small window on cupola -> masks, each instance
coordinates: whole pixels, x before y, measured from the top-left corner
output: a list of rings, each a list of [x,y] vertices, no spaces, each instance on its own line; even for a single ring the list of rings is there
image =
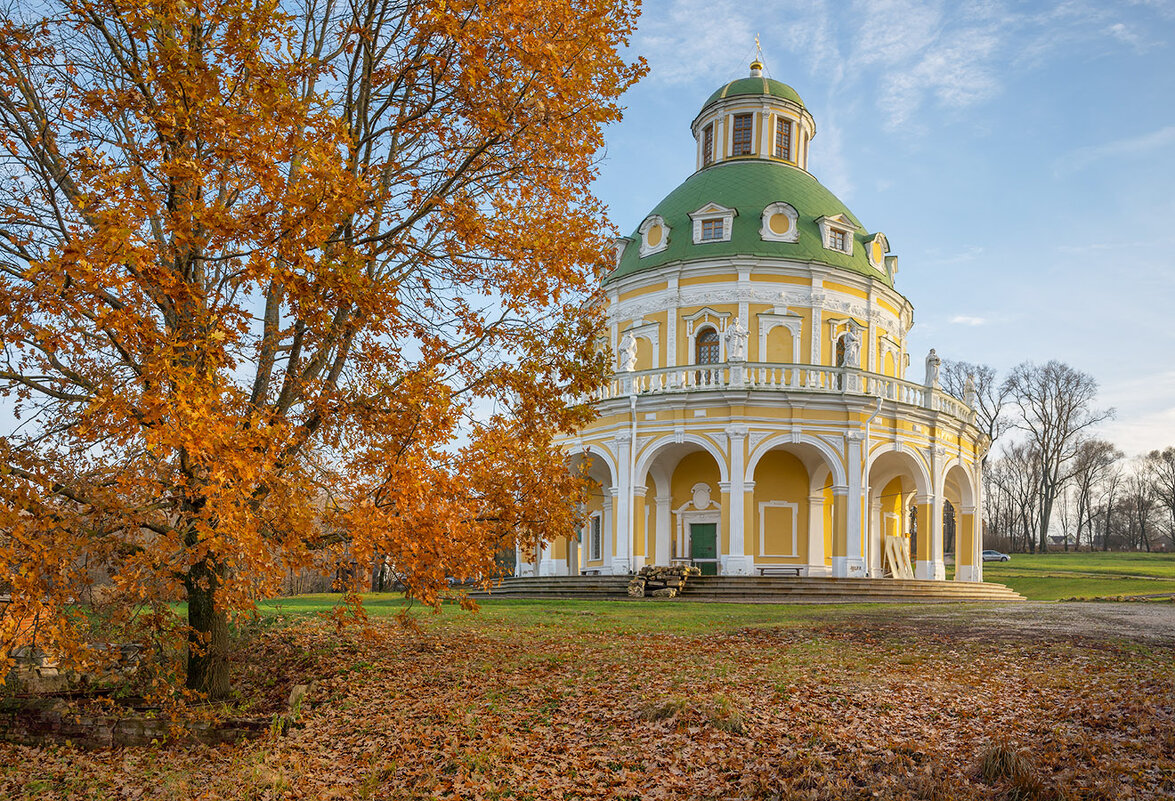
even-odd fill
[[[732,150],[732,156],[748,156],[753,154],[753,137],[754,113],[734,114],[733,123]]]
[[[838,215],[820,217],[816,221],[820,228],[824,248],[849,255],[853,254],[853,234],[859,227],[843,213]]]
[[[703,145],[702,160],[703,166],[707,166],[713,163],[714,159],[714,124],[712,123],[705,127],[703,134]]]
[[[790,120],[776,116],[775,141],[775,157],[781,159],[792,161],[792,124]]]
[[[735,209],[725,207],[711,203],[689,214],[693,224],[693,244],[700,244],[727,241],[731,239],[733,219],[736,214]]]

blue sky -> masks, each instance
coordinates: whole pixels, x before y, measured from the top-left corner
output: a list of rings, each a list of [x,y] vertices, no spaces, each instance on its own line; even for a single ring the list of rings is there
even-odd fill
[[[853,210],[870,232],[884,231],[900,261],[898,288],[915,306],[915,325],[909,339],[913,376],[921,378],[921,357],[932,346],[944,357],[989,363],[1002,372],[1021,361],[1059,359],[1098,378],[1103,405],[1116,407],[1118,417],[1101,431],[1131,455],[1175,443],[1175,0],[1123,2],[912,2],[907,0],[740,2],[729,0],[648,0],[631,50],[649,60],[650,75],[626,96],[626,118],[611,129],[597,193],[609,206],[614,222],[625,235],[693,169],[694,145],[688,126],[709,93],[730,79],[745,76],[759,34],[769,75],[796,88],[816,121],[809,169]]]

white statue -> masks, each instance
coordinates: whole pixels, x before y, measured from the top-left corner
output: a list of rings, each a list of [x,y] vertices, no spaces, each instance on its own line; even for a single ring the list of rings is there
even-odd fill
[[[968,407],[973,407],[976,399],[976,384],[974,374],[969,373],[966,378],[964,386],[964,401]]]
[[[935,349],[932,348],[929,352],[925,364],[925,386],[936,388],[939,386],[939,376],[941,360],[937,355]]]
[[[845,366],[856,368],[860,368],[860,357],[861,339],[856,329],[850,328],[845,338]]]
[[[635,337],[629,332],[624,335],[621,341],[619,355],[619,370],[622,372],[631,372],[636,369],[637,353],[637,347]]]
[[[725,333],[727,360],[734,362],[741,362],[746,360],[746,355],[748,331],[742,324],[740,319],[736,317],[732,324],[728,326]]]

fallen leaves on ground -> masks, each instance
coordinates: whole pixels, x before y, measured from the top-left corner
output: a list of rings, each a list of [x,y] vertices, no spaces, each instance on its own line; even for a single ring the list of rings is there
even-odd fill
[[[266,631],[249,647],[252,669],[243,676],[246,692],[273,705],[295,684],[316,681],[313,694],[290,735],[224,747],[144,748],[105,752],[0,746],[0,798],[486,799],[719,798],[741,799],[1154,799],[1175,797],[1175,671],[1172,648],[1072,636],[988,641],[931,628],[880,625],[875,618],[707,633],[626,633],[588,624],[564,627],[541,609],[531,622],[424,627],[416,633],[386,622],[360,633],[311,622]]]

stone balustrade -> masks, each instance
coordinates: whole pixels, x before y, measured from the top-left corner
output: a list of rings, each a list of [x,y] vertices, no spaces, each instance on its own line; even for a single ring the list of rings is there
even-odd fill
[[[723,364],[678,366],[616,374],[590,401],[602,401],[634,395],[650,395],[717,390],[759,390],[873,396],[908,406],[924,408],[973,423],[975,414],[965,403],[938,389],[901,379],[852,368],[804,364],[753,362],[728,362]]]

